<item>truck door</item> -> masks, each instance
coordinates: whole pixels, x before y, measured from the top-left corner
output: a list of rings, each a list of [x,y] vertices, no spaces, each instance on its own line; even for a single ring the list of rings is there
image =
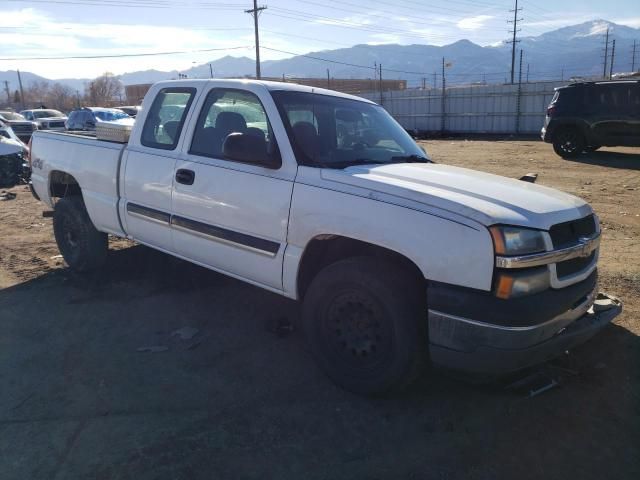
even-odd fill
[[[264,87],[250,86],[255,91],[233,88],[213,88],[203,95],[197,117],[186,133],[183,158],[178,159],[175,165],[172,224],[176,249],[179,255],[231,275],[278,290],[282,289],[282,264],[286,241],[288,217],[296,166],[282,164],[278,143],[288,141],[271,96]],[[229,134],[252,151],[249,156],[242,154],[243,148],[236,152],[226,150],[223,155],[223,146]]]
[[[127,156],[124,160],[124,173],[122,186],[120,209],[126,232],[139,242],[170,252],[174,251],[170,226],[171,210],[171,198],[174,179],[174,169],[178,153],[177,148],[184,123],[191,105],[196,95],[196,88],[170,87],[159,90],[146,116],[139,142],[131,143],[127,150]]]

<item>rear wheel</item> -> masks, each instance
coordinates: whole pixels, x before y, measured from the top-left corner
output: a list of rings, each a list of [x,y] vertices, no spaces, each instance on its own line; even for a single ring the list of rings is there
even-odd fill
[[[82,197],[78,196],[62,197],[56,204],[53,219],[54,233],[58,247],[65,261],[71,269],[81,272],[95,269],[103,265],[106,260],[108,249],[108,241],[107,234],[98,231],[93,224],[86,210]]]
[[[405,386],[418,376],[426,350],[426,336],[424,330],[426,319],[426,308],[423,304],[422,282],[391,262],[372,257],[356,257],[336,262],[323,269],[312,282],[306,294],[303,307],[303,329],[313,354],[322,369],[339,386],[359,394],[378,394]]]
[[[564,128],[556,133],[553,144],[554,151],[560,156],[564,158],[572,158],[582,153],[585,147],[584,139],[581,133],[575,128]]]

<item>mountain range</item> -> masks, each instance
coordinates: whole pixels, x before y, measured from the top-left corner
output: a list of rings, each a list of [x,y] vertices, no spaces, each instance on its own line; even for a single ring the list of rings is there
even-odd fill
[[[326,77],[328,68],[332,78],[369,78],[374,76],[372,65],[381,63],[383,78],[407,79],[409,86],[439,82],[443,56],[447,65],[447,84],[474,83],[478,82],[499,83],[509,80],[511,64],[511,46],[505,42],[488,46],[480,46],[465,39],[448,45],[438,46],[421,44],[405,45],[390,44],[376,45],[361,44],[348,48],[318,51],[285,59],[262,61],[261,68],[263,77]],[[640,30],[604,20],[594,20],[588,22],[555,30],[536,36],[519,38],[518,49],[523,51],[523,79],[536,80],[599,76],[603,74],[603,58],[604,36],[608,27],[610,40],[616,40],[613,72],[631,72],[632,60],[632,46],[635,40],[637,44],[636,70],[640,65]],[[209,78],[211,64],[215,77],[240,77],[254,75],[255,63],[252,58],[226,56],[183,71],[166,71],[150,70],[124,73],[118,77],[125,85],[154,82],[178,77],[179,73],[191,78]],[[81,91],[89,79],[60,79],[56,81]],[[24,84],[46,79],[29,72],[21,72]],[[14,85],[16,77],[15,71],[0,72],[0,83],[7,79]]]

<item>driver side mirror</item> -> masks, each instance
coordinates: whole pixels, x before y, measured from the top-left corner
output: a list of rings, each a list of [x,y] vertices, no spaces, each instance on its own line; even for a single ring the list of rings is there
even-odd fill
[[[268,168],[277,168],[281,165],[278,160],[268,153],[266,140],[262,137],[246,133],[234,132],[228,135],[223,142],[222,151],[224,157],[230,160],[254,164],[260,164]]]

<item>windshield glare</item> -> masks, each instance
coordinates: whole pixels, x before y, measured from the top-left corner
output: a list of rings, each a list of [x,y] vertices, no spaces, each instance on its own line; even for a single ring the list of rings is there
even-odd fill
[[[0,112],[0,118],[10,121],[24,121],[25,119],[23,116],[17,113],[13,112]]]
[[[97,118],[102,121],[112,121],[126,118],[130,118],[130,116],[123,112],[118,110],[109,110],[107,111],[95,111],[94,113]]]
[[[41,110],[37,111],[33,111],[33,116],[38,119],[45,118],[55,118],[64,117],[64,116],[61,112],[54,110]]]
[[[272,93],[292,139],[300,163],[312,166],[343,168],[350,163],[357,164],[368,163],[393,163],[404,157],[426,158],[426,155],[401,126],[380,106],[362,101],[304,92],[274,91]]]

